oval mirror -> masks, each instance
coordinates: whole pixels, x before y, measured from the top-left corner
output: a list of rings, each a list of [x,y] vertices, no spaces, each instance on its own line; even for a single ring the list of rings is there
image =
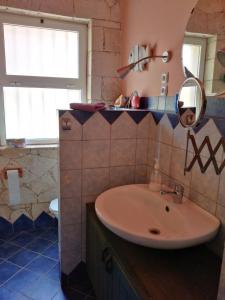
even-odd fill
[[[221,0],[199,0],[193,10],[190,17],[186,28],[183,45],[182,57],[184,69],[187,78],[191,75],[200,79],[203,83],[206,95],[209,96],[224,94],[225,90],[225,1]]]
[[[190,77],[185,80],[180,90],[178,100],[179,120],[182,126],[186,128],[192,128],[199,124],[204,115],[206,107],[206,99],[204,89],[202,84],[201,81],[196,78],[192,77]]]

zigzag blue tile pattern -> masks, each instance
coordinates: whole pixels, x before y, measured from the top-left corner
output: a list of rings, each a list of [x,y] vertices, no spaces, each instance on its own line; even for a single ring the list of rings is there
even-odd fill
[[[23,214],[12,224],[7,220],[1,217],[0,218],[0,239],[3,239],[25,230],[32,230],[44,228],[51,226],[56,226],[57,224],[57,219],[52,217],[45,212],[42,212],[37,219],[33,221],[25,215]]]

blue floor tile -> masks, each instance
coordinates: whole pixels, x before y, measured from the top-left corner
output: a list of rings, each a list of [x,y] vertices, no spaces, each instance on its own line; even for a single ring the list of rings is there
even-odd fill
[[[52,245],[52,242],[50,241],[45,240],[45,239],[38,238],[36,239],[32,242],[25,246],[26,248],[36,252],[41,253],[43,252]]]
[[[45,229],[36,228],[28,231],[33,236],[36,238],[41,236],[41,234],[42,234],[47,230]]]
[[[56,243],[52,245],[43,252],[43,255],[56,260],[59,260],[59,254],[58,243]]]
[[[9,258],[11,256],[17,252],[20,248],[15,245],[14,245],[10,243],[6,242],[0,246],[0,258],[5,259]]]
[[[58,281],[60,280],[60,274],[61,276],[60,271],[60,265],[58,262],[57,265],[56,265],[45,275],[48,277],[53,280]]]
[[[9,262],[2,262],[0,265],[0,284],[2,284],[15,274],[20,270],[20,268],[13,264]]]
[[[13,291],[8,290],[2,287],[0,289],[0,299],[3,300],[26,300],[29,299],[21,294],[17,293]]]
[[[0,239],[0,284],[3,284],[0,288],[0,300],[52,300],[81,300],[88,299],[92,300],[96,298],[87,298],[90,291],[89,286],[89,282],[83,269],[75,274],[75,279],[70,282],[69,288],[63,292],[60,285],[60,270],[58,246],[58,231],[57,227],[47,227],[49,228],[32,229],[18,233],[12,233],[3,239]],[[23,269],[20,267],[26,267]]]
[[[56,265],[56,261],[53,260],[42,256],[38,256],[38,257],[31,262],[31,263],[26,266],[26,268],[34,272],[41,274],[47,273],[51,269]]]
[[[29,243],[33,241],[35,237],[31,234],[26,232],[23,232],[21,233],[9,241],[19,246],[23,246],[22,247]]]
[[[9,242],[10,240],[18,235],[18,233],[14,232],[10,233],[12,234],[8,234],[4,237],[1,237],[2,240],[7,241]]]
[[[49,229],[41,235],[41,238],[49,240],[53,242],[56,242],[58,239],[58,228],[51,228]]]
[[[40,275],[25,269],[23,269],[20,271],[8,281],[3,286],[10,290],[14,291],[21,292],[23,293],[30,285],[40,277]]]
[[[26,266],[29,263],[36,257],[38,256],[38,254],[34,252],[27,249],[21,249],[21,250],[9,258],[8,257],[8,261],[12,262],[13,263],[22,267]]]
[[[33,282],[27,289],[24,293],[25,293],[25,295],[35,300],[49,300],[53,298],[61,288],[60,283],[49,279],[44,276]]]

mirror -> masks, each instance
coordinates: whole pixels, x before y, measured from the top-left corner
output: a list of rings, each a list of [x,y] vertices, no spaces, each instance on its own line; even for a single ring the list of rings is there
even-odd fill
[[[184,81],[179,93],[178,104],[179,116],[179,120],[182,126],[186,128],[192,128],[199,124],[204,115],[206,107],[206,99],[204,89],[202,84],[201,81],[193,77],[192,78],[190,77]]]
[[[225,98],[225,21],[225,1],[221,0],[199,0],[193,10],[187,25],[184,39],[182,55],[183,65],[187,69],[184,69],[186,77],[189,77],[191,73],[203,82],[205,90],[207,96],[212,96],[222,94]],[[190,72],[188,76],[188,71]]]

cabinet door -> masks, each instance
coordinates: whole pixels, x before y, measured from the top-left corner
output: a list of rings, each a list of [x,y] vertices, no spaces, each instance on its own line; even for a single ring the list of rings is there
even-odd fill
[[[112,258],[110,248],[103,235],[96,226],[94,222],[90,224],[88,220],[87,225],[87,267],[88,273],[94,288],[98,300],[112,300]]]
[[[129,284],[126,277],[121,270],[120,267],[114,259],[113,274],[113,300],[139,300],[139,299]]]
[[[130,286],[127,280],[115,258],[113,256],[112,251],[110,246],[106,240],[104,235],[100,228],[91,218],[87,218],[87,256],[86,260],[88,273],[92,283],[98,300],[139,300],[132,288]]]

